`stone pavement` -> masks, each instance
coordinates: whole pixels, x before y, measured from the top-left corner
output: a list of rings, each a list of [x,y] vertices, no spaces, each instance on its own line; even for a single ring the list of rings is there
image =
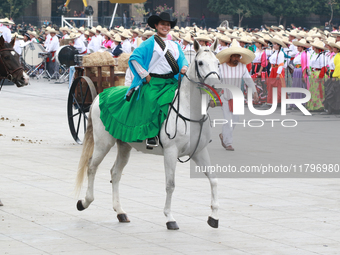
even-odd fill
[[[64,254],[98,255],[107,254],[221,254],[235,255],[256,254],[260,255],[293,254],[340,254],[340,179],[234,178],[219,178],[220,225],[218,229],[212,229],[206,223],[210,210],[210,188],[206,178],[190,178],[190,164],[177,164],[176,187],[173,197],[172,210],[180,228],[177,232],[166,230],[163,208],[165,201],[163,158],[132,151],[130,161],[124,171],[120,187],[121,202],[131,221],[127,224],[119,223],[112,208],[109,170],[114,162],[116,147],[110,152],[98,169],[95,184],[95,200],[87,210],[80,212],[75,207],[77,200],[73,193],[74,183],[81,147],[73,141],[69,131],[66,115],[68,84],[56,84],[52,82],[32,80],[30,86],[23,88],[5,85],[0,93],[0,197],[4,205],[0,210],[0,254]],[[212,149],[213,153],[234,162],[259,163],[260,159],[275,164],[275,159],[285,158],[285,163],[302,158],[306,160],[318,158],[339,162],[339,115],[325,116],[317,114],[307,117],[296,111],[288,114],[300,120],[298,129],[277,129],[278,133],[271,133],[271,128],[257,129],[236,127],[234,134],[236,152],[227,152],[220,146]],[[220,127],[213,130],[214,143],[219,144]],[[221,113],[218,108],[211,111],[212,116],[218,117]]]

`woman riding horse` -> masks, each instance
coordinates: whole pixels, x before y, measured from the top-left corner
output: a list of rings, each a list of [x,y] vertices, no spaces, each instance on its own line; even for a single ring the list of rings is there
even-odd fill
[[[148,148],[159,146],[157,136],[163,123],[167,116],[168,112],[168,106],[172,101],[178,85],[177,78],[178,73],[185,74],[188,64],[183,52],[179,44],[167,39],[167,35],[176,24],[177,19],[171,21],[169,13],[161,13],[159,16],[155,15],[150,16],[148,20],[149,26],[157,30],[157,34],[142,43],[132,54],[129,61],[129,66],[134,76],[128,95],[128,102],[126,99],[127,87],[115,87],[105,90],[100,95],[100,99],[101,119],[107,131],[114,137],[125,142],[140,142],[146,139]],[[129,98],[131,92],[136,91],[134,94]]]

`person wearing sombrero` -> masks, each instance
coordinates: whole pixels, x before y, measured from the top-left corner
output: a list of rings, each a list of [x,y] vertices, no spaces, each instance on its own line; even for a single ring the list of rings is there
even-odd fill
[[[11,25],[15,24],[7,18],[3,18],[5,19],[0,19],[0,34],[2,34],[3,39],[4,37],[5,42],[10,43],[11,39],[11,30],[6,26]]]
[[[181,47],[177,43],[167,39],[167,35],[176,24],[177,20],[172,20],[169,13],[164,12],[157,15],[153,15],[148,18],[148,24],[151,28],[156,29],[157,33],[145,41],[138,47],[134,50],[129,60],[129,65],[134,77],[130,88],[123,86],[115,87],[107,89],[99,95],[101,114],[101,119],[108,132],[116,138],[125,142],[141,142],[147,139],[147,146],[150,147],[158,146],[158,140],[156,137],[159,133],[161,127],[167,116],[169,105],[173,100],[178,84],[177,77],[179,73],[185,74],[188,64]]]
[[[281,50],[282,48],[286,48],[287,46],[283,43],[281,38],[280,37],[276,35],[270,40],[273,44],[273,48],[274,52],[272,54],[269,58],[269,63],[271,64],[271,68],[269,77],[267,81],[267,92],[268,90],[267,99],[267,105],[272,105],[273,101],[273,88],[276,87],[277,89],[277,103],[280,104],[281,102],[281,88],[286,86],[285,85],[285,76],[284,63],[285,57],[284,59],[284,54]]]
[[[128,31],[129,30],[125,30],[122,32],[118,32],[119,36],[120,34],[121,39],[121,43],[123,52],[127,53],[131,53],[132,47],[130,40],[129,40],[131,37]]]
[[[57,34],[57,31],[53,28],[49,30],[50,36],[51,36],[48,43],[47,44],[46,51],[50,53],[50,55],[46,60],[47,64],[46,67],[49,74],[52,75],[59,70],[58,66],[55,60],[54,56],[56,52],[59,48],[60,47],[59,40],[56,34]]]
[[[36,38],[38,38],[38,34],[34,31],[28,31],[28,33],[30,37],[30,41],[35,43],[39,43],[39,40]]]
[[[121,44],[121,38],[119,34],[114,34],[116,35],[111,34],[111,39],[113,42],[111,46],[112,52],[112,54],[114,57],[115,58],[119,57],[123,52]]]
[[[254,101],[257,102],[258,100],[258,95],[256,90],[255,85],[247,69],[246,65],[252,62],[255,57],[254,53],[248,49],[240,47],[235,39],[233,39],[231,47],[223,50],[216,55],[220,62],[220,69],[221,83],[235,86],[241,89],[242,81],[244,81],[247,86],[251,88],[253,95]],[[228,122],[222,126],[222,132],[219,136],[221,140],[222,145],[226,150],[231,151],[235,151],[232,145],[233,141],[232,133],[235,126],[231,126],[232,121],[234,123],[238,122],[238,115],[233,115],[233,96],[231,92],[227,89],[225,89],[221,98],[222,102],[222,109],[224,117]]]
[[[223,50],[228,48],[229,47],[231,42],[230,38],[226,35],[222,35],[218,40],[219,40],[219,45],[216,49],[215,52],[218,53]]]
[[[79,54],[83,55],[87,53],[87,49],[84,43],[80,37],[82,35],[79,33],[71,33],[69,39],[71,39],[70,43],[69,44],[74,47],[78,50]]]
[[[89,34],[89,38],[91,38],[90,42],[88,44],[87,48],[87,52],[90,53],[97,52],[101,47],[101,40],[96,34],[96,28],[92,27],[92,28],[88,30]]]
[[[261,38],[255,39],[257,38],[253,39],[255,42],[256,49],[255,53],[255,57],[253,61],[252,70],[251,75],[252,73],[252,77],[257,85],[261,87],[264,95],[266,95],[267,94],[266,81],[268,77],[267,70],[268,61],[267,58],[266,51],[267,50],[263,49],[269,45],[263,40],[265,39]]]
[[[311,93],[311,98],[307,104],[307,109],[311,111],[319,111],[324,109],[323,103],[324,97],[324,80],[326,72],[327,72],[325,55],[324,52],[326,49],[322,41],[316,39],[311,45],[315,53],[311,55],[310,60],[311,73],[310,78],[310,87],[307,87]]]
[[[340,111],[340,79],[339,81],[340,75],[340,42],[336,42],[332,41],[334,42],[329,42],[329,44],[332,48],[332,50],[335,55],[333,59],[334,65],[334,71],[332,75],[332,78],[327,80],[324,85],[325,89],[325,91],[324,102],[323,102],[326,112],[320,114],[332,114],[332,112],[336,111]]]
[[[307,52],[307,50],[311,45],[307,43],[305,39],[303,39],[299,41],[293,41],[293,43],[297,48],[298,52],[295,56],[294,61],[293,59],[294,71],[292,77],[292,87],[297,88],[302,88],[307,89],[308,86],[309,88],[309,78],[307,72],[309,68],[309,56]],[[297,93],[295,92],[290,94],[290,99],[300,99],[305,97],[306,96],[302,93]],[[291,105],[288,107],[292,109],[296,108],[296,105]]]

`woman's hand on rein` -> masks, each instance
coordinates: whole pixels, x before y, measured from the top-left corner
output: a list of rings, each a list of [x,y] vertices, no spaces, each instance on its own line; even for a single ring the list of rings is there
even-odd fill
[[[183,66],[180,72],[181,74],[185,74],[188,68],[186,67],[188,66]]]

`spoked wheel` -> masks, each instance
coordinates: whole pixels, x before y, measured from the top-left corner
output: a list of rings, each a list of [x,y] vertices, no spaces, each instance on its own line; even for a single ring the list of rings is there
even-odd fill
[[[82,144],[86,129],[89,111],[93,101],[97,95],[97,93],[94,85],[90,78],[85,76],[80,76],[75,79],[72,84],[70,89],[68,98],[67,109],[68,121],[71,134],[74,139],[78,144]]]

